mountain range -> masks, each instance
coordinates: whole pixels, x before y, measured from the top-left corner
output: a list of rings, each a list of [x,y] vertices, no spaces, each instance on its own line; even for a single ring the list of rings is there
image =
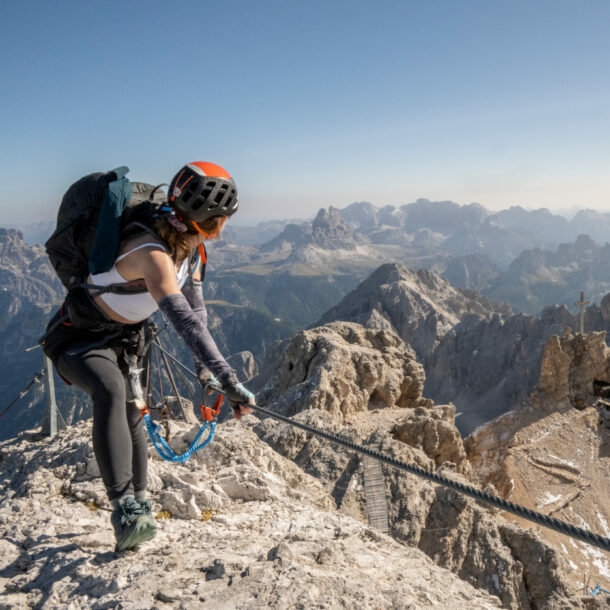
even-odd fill
[[[454,476],[608,536],[610,517],[602,504],[609,472],[606,428],[599,422],[600,403],[594,387],[610,383],[610,358],[604,339],[610,323],[610,281],[604,262],[607,246],[601,239],[610,216],[583,211],[569,221],[544,210],[529,212],[519,207],[493,214],[478,205],[421,201],[398,208],[356,203],[344,209],[321,209],[312,221],[280,221],[249,229],[229,226],[222,241],[210,244],[204,295],[208,305],[210,327],[218,343],[264,407],[382,449],[389,454]],[[28,544],[13,516],[25,510],[33,489],[44,480],[57,480],[66,501],[106,508],[88,448],[88,400],[56,378],[57,399],[68,428],[58,442],[36,449],[31,443],[46,414],[44,387],[31,381],[43,364],[36,344],[50,314],[64,295],[40,245],[30,244],[17,229],[0,229],[0,352],[4,371],[0,387],[9,407],[0,406],[0,450],[4,478],[0,519],[11,535],[0,570],[13,604],[52,603],[45,595],[56,589],[58,606],[74,587],[76,573],[54,574],[50,562],[20,578],[19,565],[34,565],[37,551],[67,562],[72,551],[53,550],[69,529],[68,521],[54,520],[47,536]],[[383,469],[388,528],[378,544],[393,542],[390,561],[400,565],[406,548],[416,547],[441,567],[462,579],[449,588],[474,607],[541,608],[602,608],[600,598],[586,597],[590,581],[610,583],[608,557],[505,517],[455,494]],[[247,449],[234,439],[240,427],[225,421],[228,437],[202,459],[207,468],[194,480],[189,467],[179,475],[157,462],[153,494],[159,512],[194,521],[212,510],[215,525],[231,536],[239,535],[215,510],[227,510],[236,522],[245,518],[235,503],[249,503],[259,521],[279,496],[268,476],[281,473],[280,487],[321,485],[309,510],[331,510],[319,519],[333,523],[336,511],[359,523],[371,518],[364,491],[367,465],[348,451],[324,447],[317,440],[264,417],[248,424]],[[289,533],[266,553],[271,564],[259,565],[253,554],[238,560],[220,552],[216,559],[232,567],[217,578],[238,585],[233,596],[215,588],[184,597],[160,569],[156,600],[176,597],[181,605],[210,602],[200,607],[251,607],[258,595],[270,607],[402,607],[382,586],[361,594],[342,587],[339,597],[304,590],[295,576],[312,572],[295,547],[306,534],[291,516],[297,508],[283,506]],[[88,570],[80,595],[96,599],[99,607],[112,607],[123,594],[111,561],[103,556],[92,561],[107,562],[97,581]],[[82,529],[72,534],[81,546],[73,561],[87,562],[89,547],[104,545],[104,536],[86,536],[102,527],[100,519],[78,513]],[[319,564],[337,580],[356,562],[346,548],[328,542],[330,562]],[[189,570],[170,540],[179,538],[200,561],[209,563],[215,558],[196,554],[173,523],[167,525],[163,546],[175,564]],[[419,608],[449,602],[436,583],[428,596],[420,595],[421,579],[415,588],[398,589]],[[156,318],[164,347],[186,364],[191,359],[162,318]],[[170,421],[176,449],[188,445],[193,426]],[[242,572],[270,576],[286,581],[286,591],[265,589],[262,578],[245,581]],[[55,487],[44,484],[41,500],[65,513]],[[135,607],[143,589],[128,586],[124,607]],[[303,525],[315,538],[324,539],[317,525]],[[136,582],[136,561],[127,563],[131,581]],[[45,527],[32,517],[28,532]],[[226,460],[237,455],[242,470]],[[476,588],[459,590],[460,581]],[[226,470],[212,466],[218,458]],[[190,522],[188,532],[202,527]],[[582,308],[575,304],[583,292]]]
[[[575,304],[582,290],[589,302],[583,317],[587,330],[606,330],[608,318],[604,298],[610,291],[610,275],[605,264],[608,244],[598,245],[590,235],[600,236],[610,224],[610,216],[583,210],[569,220],[545,210],[527,211],[517,206],[494,214],[477,204],[461,206],[454,203],[422,200],[404,206],[377,208],[365,202],[355,203],[343,209],[321,209],[312,221],[274,221],[250,228],[229,225],[223,241],[211,244],[204,294],[217,341],[227,354],[248,350],[260,366],[266,350],[276,341],[288,338],[303,328],[337,318],[390,325],[415,350],[427,373],[426,390],[434,400],[454,401],[459,411],[458,425],[465,436],[478,425],[525,400],[535,383],[544,340],[566,326],[577,330],[580,316]],[[28,244],[22,232],[0,228],[0,271],[4,315],[0,316],[0,348],[6,363],[18,372],[0,383],[2,394],[15,397],[40,368],[40,351],[23,352],[35,344],[50,310],[60,302],[64,291],[47,262],[42,246]],[[0,438],[22,429],[29,410],[13,410],[16,424],[5,426]],[[26,236],[44,236],[44,226],[37,222]],[[472,366],[474,354],[482,366]],[[86,403],[76,411],[86,413]]]

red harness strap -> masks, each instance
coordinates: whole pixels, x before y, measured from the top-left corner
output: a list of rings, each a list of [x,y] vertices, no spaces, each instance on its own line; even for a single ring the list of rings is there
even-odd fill
[[[200,243],[197,248],[198,248],[199,253],[200,257],[200,261],[202,265],[206,263],[207,263],[207,253],[203,243]]]

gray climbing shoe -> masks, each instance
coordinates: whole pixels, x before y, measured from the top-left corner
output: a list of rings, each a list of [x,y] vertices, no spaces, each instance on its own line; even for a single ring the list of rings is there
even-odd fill
[[[141,505],[131,496],[126,496],[113,511],[111,516],[111,520],[115,533],[116,543],[115,552],[120,552],[128,549],[132,549],[144,542],[153,538],[156,534],[156,525],[150,512],[147,514]]]
[[[146,499],[147,500],[138,501],[142,510],[145,515],[154,521],[154,518],[152,514],[152,505],[150,500]]]

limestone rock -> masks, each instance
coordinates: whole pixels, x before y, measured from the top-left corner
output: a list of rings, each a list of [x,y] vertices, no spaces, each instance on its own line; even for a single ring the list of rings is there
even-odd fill
[[[499,416],[520,404],[524,404],[539,381],[543,347],[550,337],[574,325],[574,318],[565,307],[549,307],[544,310],[539,318],[522,314],[506,317],[495,315],[488,319],[467,316],[442,338],[436,350],[426,361],[426,394],[438,402],[453,402],[460,413],[457,421],[458,427],[463,435],[468,435],[478,426]]]
[[[18,610],[29,608],[123,608],[127,610],[168,607],[190,609],[311,608],[315,607],[360,609],[450,606],[488,609],[501,607],[498,598],[478,589],[432,563],[421,551],[402,545],[366,525],[334,510],[320,483],[277,454],[252,434],[246,421],[223,424],[213,444],[187,464],[171,464],[153,456],[151,465],[161,488],[152,491],[153,509],[157,516],[158,536],[135,551],[116,554],[109,514],[100,479],[89,475],[81,466],[89,454],[90,424],[82,422],[53,440],[33,444],[26,435],[0,443],[2,475],[0,482],[0,607]],[[217,504],[206,504],[215,496]]]
[[[573,407],[582,409],[596,402],[593,386],[593,380],[598,380],[610,383],[610,350],[605,342],[606,332],[573,335],[568,328],[561,337],[553,336],[547,343],[541,366],[540,379],[537,389],[538,393],[545,394],[558,402],[567,399]]]
[[[450,286],[446,280],[428,270],[413,271],[401,264],[386,264],[381,266],[336,306],[324,314],[316,324],[323,324],[337,320],[351,321],[362,324],[367,321],[384,318],[405,342],[413,348],[421,362],[435,348],[441,338],[467,314],[472,314],[480,318],[491,317],[494,307],[488,300],[472,291],[466,293]],[[375,318],[370,317],[375,311]]]
[[[261,407],[272,403],[275,411],[289,415],[311,408],[322,409],[341,421],[354,421],[373,408],[403,408],[430,405],[431,401],[422,398],[424,370],[397,335],[392,332],[367,329],[357,324],[338,322],[302,332],[291,340],[277,363],[275,375],[258,397]]]
[[[391,433],[394,438],[410,446],[420,448],[425,454],[433,459],[436,468],[448,462],[462,475],[470,476],[471,470],[461,438],[455,424],[455,408],[452,404],[430,408],[417,408],[407,414],[392,428]]]
[[[575,583],[570,583],[566,558],[540,539],[518,528],[509,536],[504,534],[508,525],[497,513],[457,494],[383,464],[383,475],[389,532],[393,538],[410,546],[418,546],[437,562],[500,597],[507,608],[544,607],[553,598],[552,607],[580,607],[574,599]],[[455,426],[455,409],[452,405],[436,406],[430,404],[407,409],[380,408],[373,411],[355,410],[359,417],[347,418],[342,410],[319,400],[319,388],[324,387],[322,370],[326,378],[357,379],[360,362],[345,345],[345,338],[354,335],[370,338],[371,329],[366,334],[357,324],[335,323],[303,333],[277,353],[276,373],[262,394],[268,409],[295,414],[292,419],[352,443],[370,447],[391,458],[470,484],[471,468],[460,436]],[[341,445],[325,442],[303,430],[267,418],[253,428],[259,437],[281,454],[321,481],[341,512],[362,520],[372,518],[366,497],[367,473],[361,458]],[[369,342],[367,348],[385,353],[387,342]],[[536,574],[546,586],[530,583],[531,574]],[[537,566],[541,555],[550,557],[542,566]],[[378,337],[388,337],[388,331],[376,331]],[[302,369],[298,367],[297,353],[302,355]],[[333,390],[339,401],[345,395]],[[380,356],[368,355],[373,362]],[[528,550],[517,553],[518,548]]]
[[[609,538],[610,512],[606,506],[610,492],[610,457],[608,431],[599,424],[599,409],[593,385],[594,379],[609,381],[610,350],[605,343],[605,333],[575,334],[567,332],[550,338],[544,351],[539,383],[527,404],[476,430],[464,443],[475,475],[482,485],[493,484],[501,496],[523,506],[584,528]],[[537,531],[538,536],[555,549],[557,554],[570,564],[568,583],[573,587],[585,587],[588,580],[596,582],[607,580],[610,570],[610,561],[607,554],[546,528]],[[511,532],[511,545],[528,548],[531,542],[524,538],[518,544]],[[523,525],[523,520],[511,518],[516,523]]]

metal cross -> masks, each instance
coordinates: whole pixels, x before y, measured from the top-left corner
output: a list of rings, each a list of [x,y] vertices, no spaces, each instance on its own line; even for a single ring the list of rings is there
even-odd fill
[[[580,293],[580,301],[573,304],[580,307],[580,334],[584,334],[584,310],[585,306],[591,302],[584,300],[584,293],[582,290]]]

